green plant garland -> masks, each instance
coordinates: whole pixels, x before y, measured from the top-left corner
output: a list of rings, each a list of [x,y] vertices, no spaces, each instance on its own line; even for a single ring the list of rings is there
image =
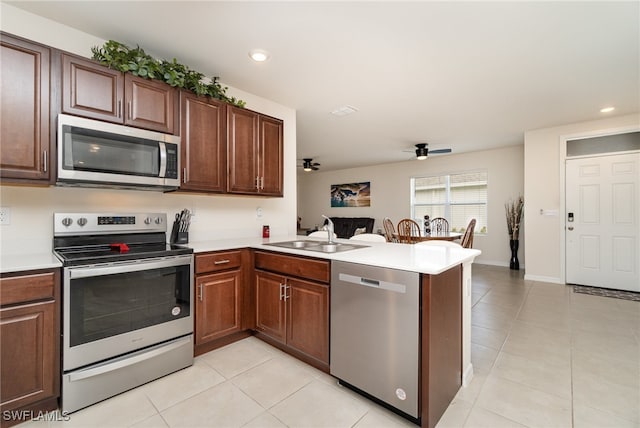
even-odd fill
[[[208,83],[203,82],[205,75],[177,62],[175,58],[171,61],[154,59],[138,46],[131,48],[117,41],[109,40],[101,47],[95,46],[91,48],[92,58],[111,68],[124,72],[128,72],[140,77],[161,80],[172,86],[189,90],[197,94],[219,99],[239,107],[244,107],[246,102],[226,95],[227,87],[222,87],[218,81],[219,77],[212,77]]]

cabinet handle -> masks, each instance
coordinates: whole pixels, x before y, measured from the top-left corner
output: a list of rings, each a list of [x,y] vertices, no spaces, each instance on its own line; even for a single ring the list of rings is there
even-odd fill
[[[122,117],[122,100],[118,100],[117,105],[117,116],[118,118]]]
[[[264,177],[263,175],[260,179],[260,189],[263,190],[264,188]]]
[[[203,283],[199,284],[199,300],[202,301],[203,301],[203,284],[201,284]]]
[[[291,287],[287,285],[285,285],[284,290],[284,301],[286,301],[291,298],[291,295],[287,293],[288,289],[289,291]]]
[[[44,150],[43,153],[43,172],[46,173],[48,168],[47,167],[48,161],[47,150]]]
[[[214,260],[214,265],[220,265],[230,263],[230,260],[216,260],[215,262]]]
[[[183,168],[183,183],[187,184],[187,179],[186,168],[187,167]]]
[[[279,300],[283,300],[284,299],[283,292],[285,285],[286,284],[280,283],[279,286]]]
[[[256,189],[259,190],[260,177],[258,176],[256,176]]]
[[[132,120],[132,102],[130,101],[128,101],[127,106],[127,111],[128,119]]]

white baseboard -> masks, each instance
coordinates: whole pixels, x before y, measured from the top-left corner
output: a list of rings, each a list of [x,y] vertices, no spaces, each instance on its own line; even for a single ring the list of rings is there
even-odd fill
[[[470,363],[464,371],[463,375],[462,384],[463,387],[468,387],[471,382],[473,378],[473,367],[471,363]]]
[[[474,260],[474,264],[486,265],[502,267],[509,267],[509,262],[489,260],[479,259]],[[525,266],[522,262],[520,265],[520,270],[524,270]]]
[[[525,274],[524,279],[527,280],[543,282],[552,283],[563,285],[566,285],[565,281],[560,279],[561,278],[553,277],[541,276],[535,275]]]

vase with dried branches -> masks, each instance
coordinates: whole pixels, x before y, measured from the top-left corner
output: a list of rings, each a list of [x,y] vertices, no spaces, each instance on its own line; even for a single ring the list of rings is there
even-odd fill
[[[520,223],[522,218],[524,201],[523,197],[519,196],[516,200],[511,200],[505,204],[506,219],[510,241],[511,254],[510,265],[510,269],[519,270],[519,263],[517,255],[519,244]]]

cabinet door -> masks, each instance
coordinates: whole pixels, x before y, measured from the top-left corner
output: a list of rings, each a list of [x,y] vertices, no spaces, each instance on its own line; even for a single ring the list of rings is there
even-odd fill
[[[196,277],[196,326],[195,336],[197,345],[210,341],[241,330],[241,316],[242,298],[241,275],[240,269],[235,271],[225,272]]]
[[[40,180],[47,181],[49,177],[51,155],[48,151],[50,144],[49,89],[50,73],[50,50],[45,47],[2,34],[0,41],[1,48],[0,55],[0,115],[2,122],[0,133],[0,177],[7,178]]]
[[[259,174],[257,165],[258,147],[258,136],[259,132],[258,123],[258,114],[249,110],[228,106],[227,109],[227,119],[228,168],[229,172],[228,181],[228,192],[235,193],[254,194],[258,192],[259,180]]]
[[[283,297],[284,287],[284,277],[266,272],[255,271],[256,303],[256,329],[261,332],[283,343],[285,342],[286,328],[285,302]]]
[[[64,113],[117,123],[123,123],[123,112],[124,76],[120,71],[110,69],[90,60],[70,55],[62,54],[62,109]]]
[[[227,172],[226,167],[226,118],[225,103],[197,96],[193,93],[182,91],[180,95],[181,101],[181,161],[183,168],[183,182],[180,187],[181,190],[188,190],[212,192],[225,192]]]
[[[329,287],[324,285],[316,284],[306,281],[287,278],[287,289],[286,293],[287,307],[287,345],[298,350],[327,364],[329,363]]]
[[[0,389],[0,401],[2,405],[2,410],[12,409],[54,396],[56,371],[54,366],[57,360],[54,354],[55,350],[54,324],[55,312],[55,302],[50,301],[0,309],[1,374]]]
[[[260,116],[259,124],[260,134],[260,149],[259,158],[260,164],[259,168],[260,174],[260,193],[265,195],[274,196],[283,196],[283,123],[281,120]]]
[[[128,125],[166,133],[173,134],[176,110],[176,90],[163,82],[141,78],[127,73],[125,75],[125,91],[126,111],[124,124]]]

